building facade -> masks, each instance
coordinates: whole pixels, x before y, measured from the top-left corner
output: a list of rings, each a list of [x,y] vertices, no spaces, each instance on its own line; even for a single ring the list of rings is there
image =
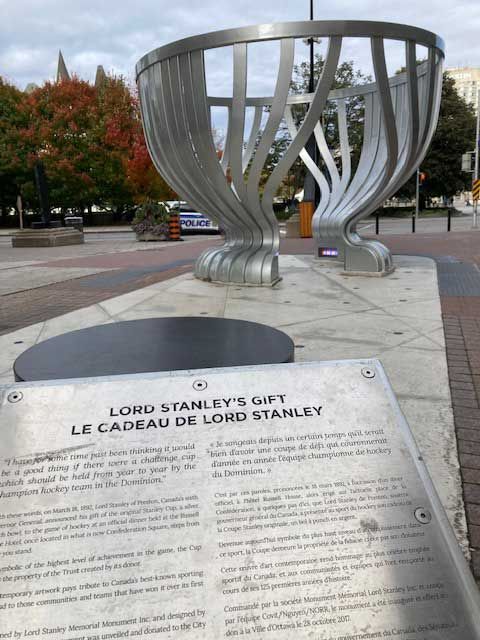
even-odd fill
[[[464,98],[466,102],[472,105],[476,114],[478,114],[479,104],[478,97],[478,93],[480,90],[480,68],[464,67],[462,68],[452,68],[446,70],[447,74],[455,81],[455,85],[460,96]]]

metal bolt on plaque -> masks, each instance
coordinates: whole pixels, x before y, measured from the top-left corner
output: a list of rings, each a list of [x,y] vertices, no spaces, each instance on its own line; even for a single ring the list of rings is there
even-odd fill
[[[343,260],[346,271],[386,274],[393,270],[391,252],[377,240],[362,238],[356,230],[357,223],[372,213],[410,177],[424,157],[436,127],[440,101],[444,50],[442,39],[430,32],[406,25],[361,21],[309,21],[260,25],[215,32],[184,39],[153,50],[138,61],[136,71],[144,129],[150,154],[158,170],[179,195],[225,229],[225,245],[207,248],[196,262],[195,275],[202,280],[271,286],[278,281],[279,226],[273,210],[273,200],[283,179],[299,155],[317,182],[321,196],[312,221],[315,256]],[[247,56],[249,44],[275,40],[280,52],[274,95],[262,97],[247,96]],[[375,82],[343,89],[333,89],[344,38],[362,38],[370,43]],[[322,72],[313,93],[292,95],[291,86],[296,40],[314,37],[329,42]],[[233,47],[233,96],[219,97],[208,95],[205,60],[207,50]],[[364,104],[363,142],[359,160],[353,172],[348,112],[352,98]],[[285,150],[260,191],[265,162],[282,124],[288,127],[289,139]],[[385,41],[401,41],[405,48],[405,71],[388,78]],[[223,152],[219,154],[213,138],[211,109],[225,108],[228,120]],[[321,119],[328,105],[335,105],[339,140],[335,148],[328,145]],[[313,133],[321,161],[318,167],[305,147]],[[250,131],[244,134],[247,109],[254,111]],[[417,65],[418,45],[427,48],[426,60]],[[299,123],[296,113],[300,105],[306,115]]]
[[[432,517],[430,511],[426,509],[422,508],[417,508],[414,513],[416,519],[422,524],[427,524],[431,522]]]
[[[22,392],[18,391],[13,391],[15,392],[10,393],[7,397],[8,402],[15,403],[20,402],[18,401],[22,400],[23,396]]]

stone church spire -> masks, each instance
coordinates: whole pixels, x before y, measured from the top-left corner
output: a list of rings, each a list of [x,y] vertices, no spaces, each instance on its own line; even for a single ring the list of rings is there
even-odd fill
[[[95,81],[95,87],[99,88],[99,87],[103,85],[107,79],[107,78],[106,74],[102,65],[98,65],[97,67]]]
[[[56,81],[57,83],[66,80],[70,80],[70,76],[67,69],[61,50],[59,50],[59,54],[58,61]]]

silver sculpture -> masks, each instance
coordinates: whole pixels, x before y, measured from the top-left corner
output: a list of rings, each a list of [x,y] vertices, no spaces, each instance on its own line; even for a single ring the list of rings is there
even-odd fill
[[[225,245],[207,249],[197,261],[195,273],[199,279],[246,284],[271,285],[278,281],[279,228],[273,209],[273,199],[282,180],[299,155],[319,185],[321,198],[312,221],[316,256],[335,254],[344,261],[346,271],[385,274],[392,270],[391,252],[378,241],[362,239],[356,232],[356,223],[371,213],[409,178],[423,159],[434,132],[439,110],[444,52],[442,40],[432,33],[418,28],[388,23],[353,21],[310,21],[265,25],[221,31],[184,39],[152,51],[139,61],[136,69],[143,123],[149,150],[157,169],[180,196],[208,215],[225,230]],[[274,97],[247,98],[247,43],[279,40],[280,57]],[[375,83],[332,91],[344,36],[370,39],[375,77]],[[311,37],[328,38],[328,48],[321,76],[313,94],[292,95],[291,88],[295,40]],[[233,94],[230,99],[207,96],[204,57],[206,49],[233,46]],[[363,146],[356,171],[352,176],[346,105],[351,98],[361,96],[364,104]],[[283,155],[269,176],[261,194],[259,188],[262,170],[272,145],[282,124],[288,127],[291,139]],[[390,79],[387,74],[384,45],[386,39],[405,42],[406,70]],[[228,124],[223,155],[219,158],[212,135],[211,110],[215,105],[228,108]],[[321,122],[328,100],[336,104],[340,142],[338,150],[328,148]],[[304,146],[314,132],[321,158],[321,169],[315,165]],[[308,106],[304,120],[298,125],[292,114],[292,106],[300,104]],[[253,124],[248,137],[244,139],[246,107],[254,107]],[[416,45],[422,45],[428,49],[426,61],[417,64]]]

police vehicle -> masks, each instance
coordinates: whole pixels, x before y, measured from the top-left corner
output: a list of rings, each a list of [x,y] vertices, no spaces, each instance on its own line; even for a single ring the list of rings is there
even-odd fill
[[[167,203],[172,210],[180,211],[180,224],[182,233],[189,232],[202,232],[219,233],[219,229],[218,225],[214,223],[206,216],[200,212],[197,211],[185,202],[170,201]]]

